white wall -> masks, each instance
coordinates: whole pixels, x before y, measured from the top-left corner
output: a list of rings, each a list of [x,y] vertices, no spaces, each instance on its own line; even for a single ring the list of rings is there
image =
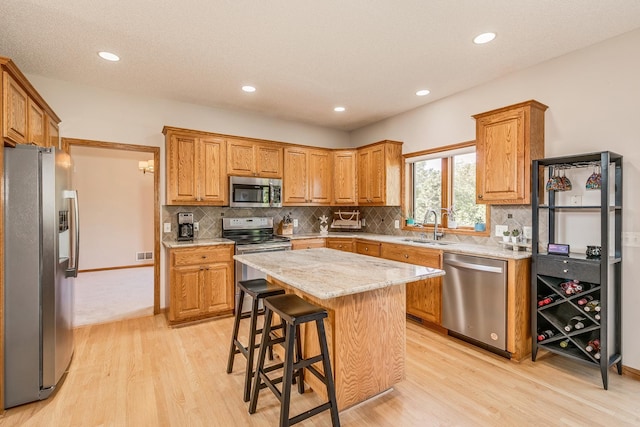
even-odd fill
[[[154,195],[152,174],[144,174],[138,170],[138,161],[152,158],[151,153],[144,153],[78,146],[72,146],[71,153],[73,160],[73,187],[78,190],[81,212],[80,230],[81,234],[80,270],[147,264],[151,261],[140,262],[136,261],[135,252],[153,252],[154,238],[153,219]]]
[[[640,179],[640,154],[639,127],[635,116],[639,113],[638,100],[640,93],[640,29],[616,38],[507,76],[353,132],[352,143],[357,147],[383,138],[404,141],[403,153],[475,139],[475,123],[471,115],[531,99],[535,99],[549,106],[545,118],[546,157],[611,150],[624,156],[623,232],[640,232],[640,193],[635,186]],[[623,344],[624,364],[640,370],[640,345],[635,328],[640,322],[640,290],[636,278],[640,277],[640,248],[624,246],[623,251]],[[598,231],[598,227],[586,227],[582,221],[576,221],[580,226],[567,230],[571,240],[577,240],[582,247],[593,243],[592,233],[584,233],[585,228]]]

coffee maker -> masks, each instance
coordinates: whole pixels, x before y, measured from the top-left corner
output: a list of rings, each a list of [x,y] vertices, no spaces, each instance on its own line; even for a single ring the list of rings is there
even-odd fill
[[[194,235],[193,212],[178,212],[178,234],[177,241],[190,241],[194,239]]]

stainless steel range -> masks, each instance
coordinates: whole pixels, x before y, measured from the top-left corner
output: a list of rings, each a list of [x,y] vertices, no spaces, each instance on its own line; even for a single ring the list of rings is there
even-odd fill
[[[291,249],[291,241],[287,238],[274,235],[274,222],[272,217],[245,217],[243,218],[223,218],[222,227],[222,237],[230,239],[236,242],[235,249],[235,254],[244,254],[277,251],[285,251]],[[259,271],[236,261],[235,266],[236,294],[237,301],[239,293],[237,285],[238,281],[263,278],[267,275]],[[252,301],[250,297],[245,296],[242,311],[244,312],[250,310]]]

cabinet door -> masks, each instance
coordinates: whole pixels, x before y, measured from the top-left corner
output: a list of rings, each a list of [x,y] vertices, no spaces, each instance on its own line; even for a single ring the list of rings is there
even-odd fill
[[[3,137],[13,143],[23,144],[27,142],[28,123],[27,119],[28,95],[6,71],[3,74],[4,109],[3,114]]]
[[[310,198],[310,202],[316,204],[330,204],[331,200],[331,185],[332,181],[331,168],[331,152],[327,150],[310,150],[308,158],[309,164],[309,183],[308,181],[309,188],[308,193]]]
[[[284,193],[283,202],[292,205],[309,203],[308,190],[308,154],[307,150],[299,148],[286,148],[284,151],[284,174],[283,191]]]
[[[170,308],[170,320],[183,320],[194,317],[199,316],[203,305],[203,297],[201,283],[203,272],[202,267],[198,266],[187,266],[173,269],[171,291],[172,289]]]
[[[356,252],[360,254],[374,256],[379,257],[381,253],[381,245],[382,244],[368,241],[362,241],[356,240]]]
[[[324,238],[313,238],[309,239],[300,239],[292,240],[292,250],[306,249],[317,248],[322,248],[326,247],[326,242]]]
[[[218,263],[206,266],[202,273],[203,304],[202,309],[202,314],[216,314],[228,311],[231,312],[234,307],[234,294],[231,262],[227,263]]]
[[[367,175],[370,181],[368,186],[369,188],[369,195],[370,203],[377,204],[384,204],[385,202],[386,181],[385,176],[386,169],[385,158],[385,145],[381,145],[373,148],[370,153],[369,164],[369,169]]]
[[[513,110],[501,112],[494,115],[478,119],[477,124],[477,140],[476,144],[477,160],[477,203],[489,203],[493,201],[508,200],[519,200],[525,197],[525,180],[525,157],[525,131],[524,126],[525,112],[523,108],[518,108]]]
[[[283,174],[283,148],[274,144],[273,145],[261,144],[256,145],[256,171],[258,176],[272,178],[282,178]]]
[[[47,146],[45,139],[45,112],[30,98],[28,98],[28,123],[27,142],[30,144],[34,144],[43,147]]]
[[[340,250],[348,252],[355,252],[355,240],[351,239],[337,238],[328,238],[327,241],[327,247],[333,249]]]
[[[198,200],[210,204],[217,204],[221,205],[226,203],[228,187],[226,169],[226,152],[225,140],[220,138],[203,138],[198,141],[199,145],[197,176],[197,180]]]
[[[59,130],[58,123],[46,114],[46,126],[45,141],[46,147],[59,147]]]
[[[337,205],[357,205],[357,155],[356,151],[337,151],[333,153],[333,180],[333,203]]]
[[[249,141],[230,139],[229,138],[227,146],[227,170],[230,175],[241,176],[256,176],[255,162],[255,144]]]
[[[192,136],[180,135],[172,135],[169,142],[169,146],[167,150],[168,175],[167,184],[167,204],[179,204],[182,202],[192,202],[197,201],[198,196],[197,179],[197,138]]]
[[[357,172],[358,170],[357,179],[358,186],[357,184],[358,204],[368,204],[371,202],[370,187],[370,179],[369,175],[371,172],[369,167],[371,155],[371,151],[367,149],[358,150]]]
[[[436,278],[426,279],[406,284],[407,300],[406,309],[408,313],[427,321],[440,325],[441,323],[442,278],[438,277]]]

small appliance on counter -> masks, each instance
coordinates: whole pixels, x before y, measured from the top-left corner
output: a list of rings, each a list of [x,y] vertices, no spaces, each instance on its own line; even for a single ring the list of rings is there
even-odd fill
[[[178,232],[177,241],[192,241],[194,237],[194,229],[193,212],[178,212]]]

